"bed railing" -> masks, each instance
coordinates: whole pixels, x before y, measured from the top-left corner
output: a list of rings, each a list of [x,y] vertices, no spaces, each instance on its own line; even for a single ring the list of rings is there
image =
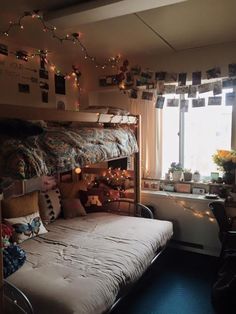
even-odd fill
[[[108,212],[110,212],[121,215],[126,215],[140,217],[154,219],[154,217],[152,211],[146,206],[144,204],[138,203],[131,199],[119,198],[121,199],[113,200],[107,202],[103,205],[105,210]]]

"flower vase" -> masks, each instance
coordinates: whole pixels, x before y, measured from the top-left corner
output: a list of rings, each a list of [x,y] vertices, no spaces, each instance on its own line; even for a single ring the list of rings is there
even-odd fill
[[[172,174],[172,177],[173,181],[180,181],[180,180],[182,176],[182,170],[174,170]]]

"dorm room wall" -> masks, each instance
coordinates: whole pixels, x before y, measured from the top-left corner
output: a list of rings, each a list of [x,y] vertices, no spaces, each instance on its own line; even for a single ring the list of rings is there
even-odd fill
[[[220,244],[218,240],[218,228],[217,224],[211,222],[205,218],[200,219],[186,211],[174,201],[150,191],[145,191],[141,196],[142,203],[156,207],[157,211],[156,217],[173,221],[175,228],[174,239],[192,244],[198,246],[194,248],[190,246],[181,246],[185,249],[217,256],[219,252]],[[217,45],[206,47],[186,50],[161,56],[153,56],[152,58],[144,59],[141,57],[129,61],[133,65],[137,64],[141,65],[143,70],[147,68],[154,71],[183,72],[188,72],[188,78],[191,82],[191,75],[193,71],[202,71],[204,78],[204,72],[212,67],[220,66],[222,75],[228,76],[228,64],[236,62],[236,43],[228,43],[230,44]],[[112,74],[114,73],[101,71],[97,76],[90,77],[88,88],[88,100],[90,105],[120,105],[130,110],[130,100],[128,96],[123,94],[117,87],[110,88],[106,87],[98,87],[99,76]],[[189,206],[201,211],[207,209],[207,202],[198,201],[197,199],[188,199]],[[232,120],[233,124],[232,134],[234,135],[232,141],[232,148],[236,148],[236,107],[234,107]],[[181,201],[181,197],[178,199]]]
[[[49,79],[44,79],[39,77],[40,61],[38,56],[35,57],[27,62],[17,59],[14,53],[18,50],[24,50],[30,54],[35,53],[36,49],[18,44],[11,40],[7,41],[1,39],[1,43],[7,45],[8,49],[8,57],[0,53],[0,84],[1,88],[0,95],[0,104],[12,104],[22,106],[53,108],[57,108],[57,102],[60,100],[64,102],[66,106],[66,110],[76,110],[79,102],[79,89],[74,84],[74,78],[65,81],[66,87],[66,95],[55,94],[54,73],[49,66],[46,66],[49,75]],[[58,65],[63,74],[72,70],[72,65],[71,60],[67,60],[66,56],[65,56],[59,52],[49,52],[49,58],[54,64]],[[29,92],[19,92],[19,88],[18,84],[24,84],[29,85]],[[48,92],[48,102],[44,103],[42,100],[42,91]],[[40,88],[40,82],[47,83],[50,89],[48,90]]]

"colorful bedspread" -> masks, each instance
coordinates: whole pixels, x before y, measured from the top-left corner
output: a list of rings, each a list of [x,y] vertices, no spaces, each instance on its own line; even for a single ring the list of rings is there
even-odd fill
[[[2,176],[9,176],[17,179],[28,179],[36,176],[49,175],[70,170],[77,167],[82,167],[86,165],[100,162],[114,158],[131,155],[138,150],[137,142],[134,134],[132,130],[128,128],[109,129],[95,128],[82,128],[78,129],[74,128],[52,127],[47,127],[43,133],[37,136],[33,136],[23,139],[17,139],[9,138],[1,142],[0,149],[0,171]]]

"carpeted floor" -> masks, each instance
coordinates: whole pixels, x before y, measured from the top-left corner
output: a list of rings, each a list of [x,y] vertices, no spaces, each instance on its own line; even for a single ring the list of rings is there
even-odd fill
[[[211,305],[210,295],[211,291],[211,285],[215,277],[217,266],[217,258],[180,250],[168,248],[159,259],[138,286],[117,308],[113,314],[202,314],[213,314],[214,311]]]

